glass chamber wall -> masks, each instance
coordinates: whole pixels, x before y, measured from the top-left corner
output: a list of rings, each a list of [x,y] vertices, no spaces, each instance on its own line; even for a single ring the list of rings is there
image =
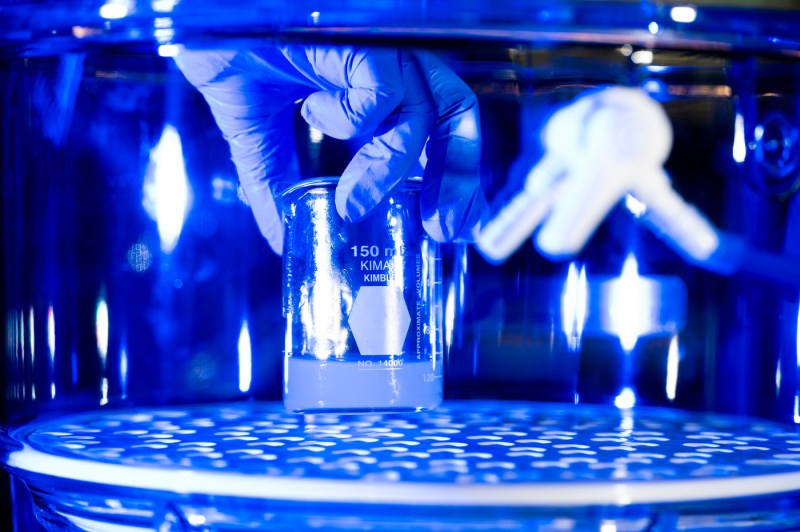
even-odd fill
[[[429,50],[458,75],[478,98],[482,158],[477,169],[493,214],[508,203],[543,156],[542,128],[556,110],[589,91],[609,86],[637,87],[661,104],[672,122],[673,146],[665,167],[676,191],[720,228],[789,265],[800,262],[800,68],[796,13],[700,7],[692,21],[676,18],[666,4],[593,2],[545,3],[494,0],[452,9],[452,2],[373,2],[340,2],[325,9],[241,2],[236,12],[209,1],[192,13],[179,3],[105,3],[68,13],[59,2],[44,6],[4,3],[0,64],[2,277],[0,305],[4,319],[0,445],[3,461],[21,445],[11,435],[40,422],[87,411],[114,416],[118,409],[187,405],[187,412],[229,412],[228,425],[253,421],[234,407],[285,423],[269,402],[282,399],[286,321],[282,304],[282,263],[261,235],[239,184],[230,149],[200,92],[188,82],[172,58],[186,49],[271,57],[281,48],[366,46],[379,50]],[[799,423],[800,273],[778,274],[752,254],[749,274],[719,275],[688,262],[639,220],[643,205],[626,195],[610,212],[581,253],[567,260],[547,261],[528,243],[503,264],[491,264],[471,245],[443,245],[444,405],[481,398],[489,420],[514,400],[606,405],[623,418],[640,406],[674,407],[655,416],[678,416],[685,411],[741,414]],[[281,133],[296,151],[297,178],[340,175],[365,139],[336,140],[307,125],[300,111],[302,102],[291,98]],[[152,522],[177,523],[180,515],[212,516],[217,507],[206,499],[180,500],[185,509],[163,494],[148,499],[156,509]],[[63,499],[39,485],[37,494],[62,510],[85,496],[67,480],[70,494]],[[262,515],[259,503],[224,500],[242,516]],[[120,487],[120,504],[135,508],[139,501]],[[441,515],[425,509],[418,514],[438,527]],[[305,506],[290,503],[288,515],[306,516]],[[458,405],[464,420],[478,415]],[[641,517],[637,508],[624,519]]]
[[[292,9],[279,21],[267,7],[247,4],[272,24],[262,32],[234,32],[234,19],[220,16],[216,41],[183,11],[162,17],[143,8],[117,20],[102,20],[93,12],[73,25],[45,10],[38,19],[23,8],[5,30],[10,39],[2,60],[3,166],[2,203],[5,325],[4,387],[8,424],[13,426],[43,414],[113,406],[280,398],[285,321],[281,314],[281,261],[264,242],[240,193],[230,151],[199,92],[188,83],[171,58],[182,48],[262,51],[312,42],[326,46],[411,46],[433,50],[475,93],[479,104],[482,142],[481,180],[494,212],[507,201],[542,155],[541,128],[554,110],[589,89],[611,85],[637,86],[664,105],[673,125],[674,145],[666,166],[676,190],[721,228],[744,237],[755,248],[790,257],[798,254],[798,66],[788,37],[791,17],[776,25],[776,14],[702,11],[693,26],[676,20],[665,7],[631,6],[602,11],[592,3],[533,10],[524,26],[507,27],[518,6],[512,2],[491,13],[477,5],[456,14],[436,6],[411,10],[382,33],[363,30],[392,7],[381,4],[373,14],[349,18],[340,10],[307,13]],[[445,396],[673,406],[795,420],[798,296],[797,287],[746,276],[723,277],[688,264],[635,219],[635,205],[622,200],[575,259],[550,263],[527,245],[502,266],[489,265],[472,247],[445,246]],[[363,139],[341,141],[322,135],[303,121],[297,106],[286,126],[294,134],[300,178],[340,174]],[[446,40],[430,33],[439,26],[453,29]],[[140,32],[152,24],[162,45]],[[729,35],[736,28],[748,30],[738,43]],[[714,20],[725,20],[718,33],[708,32]],[[350,24],[347,40],[335,27]],[[402,22],[422,25],[414,32]]]

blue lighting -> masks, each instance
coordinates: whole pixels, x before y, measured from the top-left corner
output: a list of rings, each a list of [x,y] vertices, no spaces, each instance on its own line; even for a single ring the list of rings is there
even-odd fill
[[[48,307],[47,322],[47,341],[51,368],[54,366],[56,347],[55,325],[54,310],[52,305]],[[53,384],[51,393],[51,397],[54,397],[55,393],[55,387]]]
[[[101,396],[100,405],[102,406],[108,404],[108,395],[109,385],[107,377],[103,377],[101,381]]]
[[[127,3],[113,0],[111,0],[100,7],[99,14],[103,18],[109,20],[116,20],[124,18],[130,13],[130,9]]]
[[[330,357],[342,357],[347,350],[348,332],[342,325],[345,321],[342,310],[342,305],[336,303],[340,298],[345,299],[345,308],[352,308],[352,293],[342,293],[341,283],[333,274],[337,269],[333,262],[333,257],[327,254],[321,253],[316,257],[316,269],[324,274],[316,276],[313,286],[303,292],[303,303],[297,316],[305,329],[315,331],[314,337],[307,347],[308,352],[320,360],[326,360]],[[331,204],[316,203],[311,213],[313,227],[327,230]],[[328,237],[320,229],[319,234],[314,237],[322,240]]]
[[[796,364],[799,369],[800,367],[800,305],[798,305],[798,311],[796,329]],[[800,425],[800,392],[795,392],[794,417],[794,422]]]
[[[239,376],[238,381],[239,385],[239,389],[242,393],[246,393],[250,390],[252,378],[252,352],[251,339],[248,327],[248,321],[244,320],[241,327],[238,342],[238,362]]]
[[[666,392],[667,398],[671,401],[675,400],[676,394],[678,377],[680,354],[677,334],[671,338],[668,353],[667,361]]]
[[[665,95],[668,95],[669,90],[665,83],[659,80],[650,79],[644,82],[641,86],[642,90],[643,90],[655,98],[662,97]],[[652,66],[647,68],[649,69],[653,68]]]
[[[793,419],[795,424],[800,424],[800,396],[795,395],[794,412],[794,417]]]
[[[121,397],[124,400],[127,396],[128,374],[128,360],[127,349],[123,346],[120,353],[120,362],[119,371],[120,375]]]
[[[650,50],[638,50],[631,55],[631,61],[636,64],[647,65],[651,64],[653,60],[654,56],[653,52]]]
[[[607,306],[608,330],[619,337],[623,350],[628,353],[633,350],[640,336],[657,329],[654,317],[654,292],[658,292],[658,282],[639,276],[638,269],[638,264],[634,255],[630,254],[625,260],[621,274],[618,278],[609,283]]]
[[[451,347],[453,338],[453,333],[455,325],[455,282],[451,282],[448,287],[445,308],[445,332],[446,330],[445,343],[448,350]]]
[[[741,113],[737,113],[735,118],[734,131],[734,141],[732,150],[732,154],[734,161],[740,164],[744,162],[746,157],[746,148],[744,128],[744,119]]]
[[[177,245],[189,207],[191,193],[186,173],[180,137],[176,129],[167,123],[158,143],[151,152],[151,172],[145,182],[143,203],[146,211],[156,221],[162,250],[166,254],[170,254]]]
[[[586,274],[585,266],[581,267],[579,273],[575,263],[570,263],[566,281],[563,288],[561,298],[561,316],[562,330],[566,337],[570,349],[577,350],[580,346],[581,338],[587,319],[589,303],[589,292]]]
[[[97,347],[103,369],[105,370],[108,351],[109,335],[109,320],[108,307],[105,299],[101,297],[98,301],[96,309],[96,337]]]
[[[153,11],[159,13],[167,13],[172,12],[174,8],[179,2],[179,0],[152,0],[151,5]]]
[[[697,11],[694,7],[690,6],[673,6],[670,12],[670,16],[673,21],[680,23],[691,23],[695,21],[697,17]]]
[[[158,48],[158,55],[162,57],[174,57],[180,54],[180,49],[179,45],[173,44],[161,44]]]
[[[630,410],[635,406],[636,402],[636,396],[634,391],[629,387],[624,387],[620,392],[614,400],[614,404],[618,409],[623,410]]]
[[[29,309],[28,326],[29,326],[28,330],[29,342],[31,357],[31,363],[34,368],[35,366],[35,357],[36,353],[35,348],[35,338],[34,315],[34,310],[32,306]]]
[[[320,144],[324,138],[324,134],[319,130],[313,127],[309,127],[308,135],[309,137],[309,141],[313,144]]]
[[[604,520],[601,524],[600,528],[600,532],[617,532],[617,528],[616,523],[612,520]]]

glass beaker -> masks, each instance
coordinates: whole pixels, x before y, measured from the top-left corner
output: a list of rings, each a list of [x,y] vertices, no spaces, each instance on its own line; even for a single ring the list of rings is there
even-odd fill
[[[419,206],[419,182],[410,181],[389,196],[366,219],[353,223],[346,222],[337,214],[334,202],[336,179],[311,179],[289,189],[281,196],[285,204],[284,277],[284,315],[286,319],[286,333],[284,379],[284,402],[291,412],[415,411],[433,408],[440,403],[442,395],[442,290],[439,246],[423,229]]]

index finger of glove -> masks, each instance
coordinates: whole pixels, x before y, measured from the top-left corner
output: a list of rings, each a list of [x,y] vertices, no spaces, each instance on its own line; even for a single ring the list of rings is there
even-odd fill
[[[262,83],[253,70],[252,52],[216,51],[186,52],[176,57],[176,62],[189,81],[197,87],[207,102],[218,126],[229,144],[242,188],[253,211],[258,227],[274,251],[280,254],[282,250],[283,232],[281,217],[275,204],[274,193],[277,186],[290,184],[298,179],[297,165],[292,123],[294,110],[293,101],[298,95],[306,94],[309,89],[298,85]]]

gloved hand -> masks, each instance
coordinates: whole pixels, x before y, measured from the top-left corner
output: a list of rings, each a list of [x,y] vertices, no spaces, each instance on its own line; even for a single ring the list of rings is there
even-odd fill
[[[183,51],[174,59],[185,76],[203,94],[230,148],[244,194],[251,206],[260,229],[274,251],[281,254],[283,239],[282,219],[274,197],[299,179],[292,125],[296,102],[303,100],[301,113],[309,125],[338,140],[371,135],[346,168],[337,186],[335,201],[338,213],[347,221],[360,221],[391,191],[405,181],[425,150],[426,159],[421,195],[421,211],[425,230],[438,242],[469,238],[486,211],[478,170],[480,159],[480,125],[476,97],[465,83],[438,59],[428,52],[345,47],[289,46],[253,50]]]

